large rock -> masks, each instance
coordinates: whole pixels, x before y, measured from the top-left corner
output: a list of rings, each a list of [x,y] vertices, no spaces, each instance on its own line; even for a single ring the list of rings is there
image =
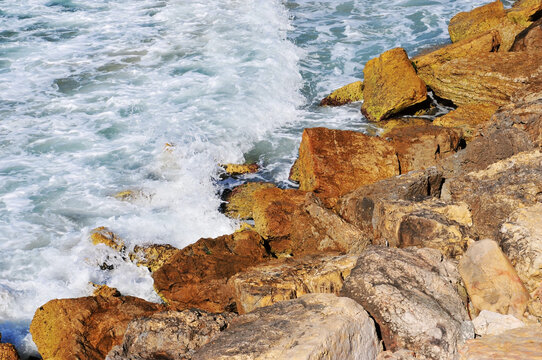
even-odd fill
[[[539,203],[533,206],[516,210],[501,227],[501,246],[505,254],[507,255],[522,281],[526,286],[531,296],[531,300],[528,307],[531,314],[542,318],[542,204]]]
[[[212,312],[222,312],[226,310],[234,310],[235,306],[231,290],[227,285],[227,280],[237,273],[251,266],[267,260],[267,254],[260,236],[252,231],[242,231],[231,235],[227,235],[212,239],[201,239],[179,251],[162,266],[153,273],[154,286],[158,294],[174,309],[183,310],[189,308],[197,308]]]
[[[288,258],[274,261],[270,263],[257,266],[236,275],[230,279],[229,283],[234,289],[237,306],[239,313],[250,312],[257,308],[271,305],[277,302],[294,299],[308,293],[331,293],[337,295],[342,287],[344,280],[349,275],[357,260],[357,256],[351,255],[314,255],[300,258]]]
[[[114,347],[107,356],[105,360],[151,360],[160,359],[179,360],[190,359],[194,352],[217,336],[220,332],[225,331],[234,314],[211,314],[195,309],[180,312],[170,311],[156,313],[148,317],[139,318],[130,322],[126,330],[122,344]]]
[[[59,360],[87,359],[89,360],[104,359],[112,347],[121,343],[129,322],[136,317],[147,316],[164,309],[162,305],[150,303],[142,299],[128,296],[108,297],[95,296],[71,299],[58,299],[52,300],[37,309],[30,327],[32,338],[43,358]]]
[[[240,316],[232,321],[230,328],[223,332],[219,336],[196,352],[192,360],[247,359],[345,359],[374,360],[381,349],[373,321],[361,306],[350,299],[337,297],[330,294],[309,294],[297,299],[278,303],[268,307],[258,309],[251,313]]]
[[[225,205],[225,214],[230,217],[235,218],[244,219],[244,220],[253,218],[253,213],[254,193],[259,190],[263,189],[276,187],[275,184],[262,182],[252,182],[240,185],[234,188],[230,194],[226,198],[227,203]]]
[[[501,225],[515,209],[531,206],[542,200],[542,154],[538,149],[530,152],[524,152],[490,165],[487,169],[470,173],[446,181],[442,190],[441,198],[446,201],[464,202],[468,204],[473,218],[473,231],[481,238],[487,237],[497,239]]]
[[[517,35],[513,44],[510,51],[542,51],[542,18],[532,24],[527,28],[521,32]]]
[[[491,360],[495,359],[504,360],[521,360],[528,359],[533,360],[538,359],[542,359],[542,327],[538,326],[530,326],[510,330],[498,335],[486,336],[480,339],[470,340],[460,349],[460,360]]]
[[[344,105],[349,103],[363,100],[363,90],[364,86],[362,81],[356,81],[340,88],[334,91],[320,102],[320,106],[337,106]]]
[[[386,137],[387,134],[393,130],[400,128],[416,126],[431,125],[432,121],[428,119],[424,118],[414,117],[401,117],[403,118],[398,118],[380,121],[377,126],[380,130],[379,136]]]
[[[400,48],[396,48],[385,52],[378,57],[367,62],[364,69],[364,102],[361,109],[364,115],[371,121],[379,121],[392,115],[401,112],[414,105],[424,102],[427,98],[427,92],[425,83],[418,77],[404,49]]]
[[[540,12],[542,11],[542,0],[516,0],[511,8],[507,10],[507,17],[516,23],[520,24],[524,26],[529,26],[536,18],[540,16]]]
[[[469,142],[484,133],[484,129],[488,126],[492,116],[498,108],[498,106],[490,104],[472,104],[461,106],[445,115],[434,120],[432,125],[447,127],[451,127],[458,128],[462,130],[464,141]]]
[[[298,162],[300,190],[307,191],[313,191],[329,205],[334,205],[338,197],[363,185],[369,184],[399,174],[399,165],[394,147],[384,139],[369,136],[358,132],[327,129],[328,128],[308,128],[303,131],[302,140],[300,145]]]
[[[356,266],[344,283],[341,295],[354,299],[367,310],[379,325],[382,337],[387,350],[395,351],[404,348],[415,351],[418,355],[433,359],[453,359],[456,355],[457,345],[474,336],[472,327],[461,299],[457,292],[459,276],[453,263],[443,258],[439,251],[425,248],[420,249],[414,248],[400,249],[380,247],[372,247],[363,253],[359,258]]]
[[[497,243],[493,240],[485,239],[474,243],[470,246],[459,263],[459,271],[464,282],[467,291],[474,307],[478,311],[487,310],[504,314],[510,314],[518,318],[522,319],[529,299],[529,295],[517,273],[507,258],[502,252]]]

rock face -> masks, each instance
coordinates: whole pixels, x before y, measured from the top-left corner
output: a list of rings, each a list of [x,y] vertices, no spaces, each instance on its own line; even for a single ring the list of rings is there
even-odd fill
[[[481,238],[488,237],[498,239],[500,226],[516,209],[531,206],[541,201],[542,185],[542,154],[538,149],[530,152],[523,152],[504,160],[494,163],[484,170],[474,172],[445,181],[442,191],[441,198],[446,201],[464,202],[468,204],[473,218],[473,231]]]
[[[170,311],[156,313],[148,317],[139,318],[130,322],[126,330],[122,344],[114,347],[107,356],[105,360],[122,360],[126,359],[137,360],[147,360],[164,359],[177,360],[190,359],[194,352],[217,336],[220,332],[225,331],[234,314],[211,314],[198,310],[193,309],[180,312]]]
[[[153,244],[151,245],[139,246],[135,246],[133,251],[129,255],[130,260],[135,263],[139,266],[143,266],[148,268],[152,272],[156,271],[159,268],[165,263],[174,255],[180,250],[168,244]]]
[[[475,329],[475,333],[480,336],[491,335],[497,335],[509,330],[525,326],[525,325],[522,321],[511,315],[505,315],[498,313],[485,310],[482,310],[478,316],[473,320],[473,324]]]
[[[159,295],[174,309],[183,310],[189,308],[197,308],[212,312],[222,312],[226,310],[234,310],[233,294],[226,283],[229,278],[239,272],[251,266],[267,260],[267,255],[261,237],[253,231],[244,231],[229,235],[223,236],[213,239],[201,239],[178,252],[161,267],[153,273],[154,286]]]
[[[516,210],[501,227],[501,246],[505,254],[507,255],[530,294],[531,300],[528,307],[531,314],[542,318],[542,204],[539,203],[533,206]]]
[[[307,191],[314,191],[318,197],[326,200],[327,204],[332,206],[338,197],[363,185],[369,184],[399,174],[399,166],[394,147],[383,139],[376,137],[371,137],[359,132],[335,130],[323,128],[310,128],[304,130],[299,150],[298,162],[300,190]]]
[[[459,263],[459,270],[472,303],[476,310],[487,310],[504,314],[510,314],[521,319],[526,308],[529,299],[529,295],[517,273],[495,241],[487,239],[473,243],[468,249]]]
[[[499,335],[487,336],[480,339],[470,340],[460,349],[460,360],[489,360],[498,359],[503,360],[538,359],[542,359],[542,327],[538,326],[529,326],[510,330]]]
[[[542,19],[539,19],[517,35],[513,44],[510,51],[542,51]]]
[[[227,198],[225,208],[225,214],[230,217],[235,218],[244,219],[244,220],[253,218],[253,213],[254,193],[258,190],[276,187],[274,184],[261,182],[252,182],[243,184],[234,188]]]
[[[279,260],[263,265],[257,266],[236,275],[230,279],[229,283],[234,289],[237,307],[240,314],[252,311],[257,308],[271,305],[277,302],[294,299],[308,293],[329,293],[337,295],[342,287],[345,278],[349,275],[357,260],[357,256],[351,255],[315,255],[298,258],[288,258]]]
[[[462,130],[463,136],[466,142],[470,142],[481,134],[490,121],[492,116],[498,108],[498,106],[489,104],[471,104],[469,105],[461,106],[445,115],[434,120],[433,125],[438,126],[458,128]]]
[[[104,359],[112,347],[121,343],[128,323],[136,317],[147,316],[164,309],[162,305],[151,303],[138,298],[128,296],[112,297],[94,296],[71,299],[56,299],[49,302],[37,309],[30,327],[33,340],[44,359],[66,360],[79,359]]]
[[[349,103],[363,100],[363,90],[364,86],[362,81],[356,81],[340,88],[334,91],[320,102],[320,106],[337,106],[344,105]]]
[[[457,345],[474,336],[472,327],[456,287],[460,279],[453,263],[442,259],[442,255],[437,250],[422,248],[399,249],[380,247],[373,247],[367,249],[359,258],[356,266],[344,283],[341,295],[354,299],[367,310],[379,325],[386,349],[393,351],[403,348],[415,351],[418,355],[433,359],[453,359],[456,354]]]
[[[427,99],[427,92],[425,83],[418,77],[404,49],[400,48],[396,48],[385,52],[378,57],[367,62],[364,69],[364,102],[361,109],[364,115],[371,121],[379,121],[392,115],[400,112]]]
[[[204,346],[193,355],[192,360],[247,359],[349,359],[371,360],[375,359],[380,350],[379,343],[373,322],[362,307],[350,299],[337,297],[330,294],[309,294],[297,299],[278,303],[268,307],[258,309],[251,313],[240,316],[232,321],[230,328],[223,332],[212,341]]]

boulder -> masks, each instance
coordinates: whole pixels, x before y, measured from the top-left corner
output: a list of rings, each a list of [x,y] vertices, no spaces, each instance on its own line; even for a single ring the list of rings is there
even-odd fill
[[[473,172],[447,180],[444,184],[442,189],[441,198],[445,201],[464,202],[468,204],[473,218],[473,232],[480,238],[498,238],[500,226],[516,209],[531,206],[541,201],[542,187],[542,153],[538,150],[523,152],[495,163],[483,170]]]
[[[193,356],[192,360],[248,359],[345,359],[374,360],[380,351],[380,346],[373,321],[361,306],[350,299],[337,297],[330,294],[308,294],[294,300],[280,302],[270,306],[257,309],[251,313],[240,316],[233,320],[229,328],[218,335],[215,339],[198,350]]]
[[[320,102],[320,106],[339,106],[354,102],[363,100],[363,90],[364,86],[362,81],[356,81],[340,88],[334,91]]]
[[[395,351],[402,348],[414,351],[419,356],[434,359],[453,359],[456,355],[457,345],[474,336],[472,325],[457,290],[459,275],[453,263],[444,259],[438,250],[423,248],[409,248],[403,249],[380,247],[370,247],[358,257],[358,262],[345,282],[340,295],[352,298],[362,305],[376,321],[379,326],[386,350]]]
[[[126,247],[123,240],[109,229],[105,227],[99,227],[92,230],[90,234],[90,239],[94,245],[103,244],[119,252],[123,253]]]
[[[490,121],[492,116],[498,108],[498,106],[490,104],[470,104],[468,105],[461,106],[445,115],[434,120],[433,125],[437,126],[459,128],[462,132],[463,138],[466,142],[470,142],[484,133],[483,129],[485,129]]]
[[[535,316],[542,318],[542,204],[539,203],[530,207],[518,209],[514,211],[502,226],[500,230],[500,244],[505,254],[507,255],[530,294],[531,298],[528,307],[530,313]]]
[[[233,164],[229,163],[231,164],[221,164],[220,166],[223,168],[226,175],[231,176],[235,176],[252,173],[255,173],[259,171],[259,167],[258,164],[252,163],[254,164]]]
[[[517,35],[512,46],[511,47],[510,51],[535,51],[542,52],[542,18],[532,24],[524,30]]]
[[[540,13],[542,10],[542,0],[517,0],[510,9],[507,10],[507,17],[514,22],[520,24],[524,26],[529,26],[538,17],[540,17]]]
[[[211,312],[222,312],[226,310],[236,310],[231,290],[227,285],[227,280],[237,273],[268,259],[261,237],[253,231],[243,231],[211,239],[201,239],[179,251],[153,273],[154,285],[155,289],[164,301],[169,304],[172,309],[181,310],[192,308],[196,308]]]
[[[244,220],[253,218],[252,210],[254,201],[254,194],[257,190],[276,187],[274,184],[262,182],[253,182],[240,185],[234,188],[230,194],[226,198],[227,203],[225,205],[225,214],[230,217],[242,219]]]
[[[172,311],[159,312],[147,317],[143,317],[132,320],[127,327],[122,344],[115,346],[107,355],[106,360],[149,360],[162,359],[179,360],[190,359],[194,352],[210,341],[227,328],[234,314],[211,314],[195,309],[180,312]]]
[[[20,360],[19,356],[17,351],[13,345],[8,343],[0,343],[0,360]]]
[[[498,335],[487,336],[474,340],[469,340],[460,348],[460,360],[491,360],[495,359],[504,360],[542,359],[542,327],[538,326],[530,326],[509,330]]]
[[[386,118],[403,111],[417,104],[424,102],[427,98],[427,91],[425,83],[418,76],[404,49],[400,48],[396,48],[385,52],[378,57],[367,62],[364,69],[364,101],[361,110],[366,117],[372,121],[379,121]]]
[[[308,128],[303,131],[302,139],[299,150],[298,166],[299,172],[299,189],[303,191],[312,191],[325,201],[327,206],[334,206],[338,197],[363,185],[369,184],[399,174],[399,165],[394,147],[384,139],[373,137],[354,131],[335,130],[324,128]]]
[[[104,359],[112,347],[121,343],[129,322],[136,317],[147,316],[164,309],[163,305],[151,303],[141,299],[129,296],[93,296],[69,299],[53,299],[37,309],[30,327],[32,338],[43,358],[59,360],[86,359],[90,360]]]
[[[349,275],[357,260],[357,256],[351,255],[310,255],[300,258],[289,258],[276,260],[272,262],[257,266],[236,275],[229,280],[229,284],[234,288],[235,300],[240,314],[252,311],[257,308],[268,306],[280,301],[295,299],[307,293],[329,293],[337,295],[342,287],[344,280]]]
[[[138,266],[143,266],[148,268],[152,272],[156,271],[160,267],[180,250],[168,244],[153,244],[151,245],[142,245],[144,246],[136,245],[133,250],[133,251],[129,253],[129,259],[133,262]]]
[[[431,125],[431,120],[425,118],[413,117],[407,117],[403,118],[399,118],[380,121],[377,126],[381,130],[379,136],[384,137],[390,132],[395,129],[409,127],[418,126]]]
[[[502,252],[497,243],[493,240],[485,239],[474,243],[470,246],[459,263],[459,271],[463,280],[471,301],[476,311],[487,310],[504,314],[511,314],[517,318],[522,319],[529,299],[529,295],[517,273],[507,258]]]
[[[498,313],[486,310],[482,310],[478,316],[472,321],[474,326],[476,335],[482,336],[491,335],[497,335],[509,330],[525,326],[525,323],[515,317],[511,315],[505,315]]]

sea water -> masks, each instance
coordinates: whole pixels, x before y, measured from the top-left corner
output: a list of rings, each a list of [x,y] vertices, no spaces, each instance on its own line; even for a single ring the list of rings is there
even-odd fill
[[[165,243],[181,248],[203,237],[212,237],[233,232],[238,224],[220,213],[220,163],[254,161],[262,165],[262,171],[248,180],[263,179],[289,188],[288,171],[295,158],[303,128],[317,126],[364,131],[374,131],[359,112],[360,103],[338,108],[318,108],[318,101],[335,88],[362,78],[365,61],[391,48],[401,46],[412,56],[422,49],[447,42],[447,22],[456,13],[484,4],[484,0],[353,0],[349,1],[199,0],[0,0],[0,329],[2,341],[13,342],[24,355],[37,354],[28,329],[35,310],[50,299],[91,295],[91,282],[117,287],[123,293],[158,302],[149,272],[115,257],[114,251],[102,245],[93,246],[88,233],[97,226],[106,226],[123,238],[129,249],[138,244]],[[131,201],[120,201],[112,195],[127,188],[142,194]],[[114,265],[112,271],[99,266],[105,262]]]

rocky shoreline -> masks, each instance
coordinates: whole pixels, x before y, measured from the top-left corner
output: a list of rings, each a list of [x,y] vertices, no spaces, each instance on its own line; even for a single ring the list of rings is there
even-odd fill
[[[151,245],[127,249],[122,239],[106,228],[94,229],[90,241],[112,247],[120,257],[151,270],[155,289],[165,303],[157,304],[123,294],[106,286],[97,286],[93,296],[52,300],[37,309],[29,330],[43,359],[130,359],[135,360],[176,359],[542,359],[542,0],[520,0],[506,10],[500,0],[452,17],[449,27],[452,44],[410,58],[403,48],[390,49],[365,65],[364,79],[337,90],[321,102],[321,106],[337,106],[363,100],[362,113],[382,129],[379,136],[324,128],[307,128],[303,133],[298,156],[289,177],[299,185],[299,189],[282,189],[270,183],[244,183],[229,193],[223,210],[228,216],[247,221],[238,232],[212,239],[201,239],[181,250],[168,245]],[[430,116],[432,103],[428,90],[440,101],[455,105],[455,110],[436,119]],[[19,359],[13,346],[0,343],[0,359]],[[233,176],[258,170],[256,165],[225,167]],[[126,192],[119,199],[140,195]]]

